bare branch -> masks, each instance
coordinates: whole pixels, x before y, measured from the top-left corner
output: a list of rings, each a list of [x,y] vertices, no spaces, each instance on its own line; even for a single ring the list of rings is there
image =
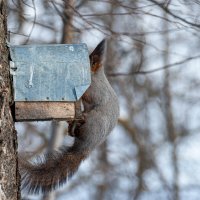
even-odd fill
[[[200,57],[200,55],[196,55],[198,56],[189,57],[185,59],[178,62],[177,62],[163,66],[164,67],[155,68],[150,70],[144,71],[140,71],[125,73],[108,73],[108,76],[125,76],[140,75],[144,75],[149,74],[163,70],[167,69],[168,68],[174,67],[175,66],[180,65],[184,63],[188,62],[195,59],[199,59]]]
[[[179,20],[183,21],[183,22],[195,27],[200,28],[200,24],[197,24],[189,21],[175,14],[170,10],[166,7],[168,6],[163,6],[163,4],[159,3],[158,2],[154,0],[149,0],[152,2],[156,5],[160,7],[162,9],[167,13],[175,18],[179,19]]]

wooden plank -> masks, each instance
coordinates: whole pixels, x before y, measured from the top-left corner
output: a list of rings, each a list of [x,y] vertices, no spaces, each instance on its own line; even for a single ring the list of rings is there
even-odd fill
[[[73,120],[75,117],[75,103],[67,102],[15,102],[15,121],[46,121],[54,119],[59,120]]]

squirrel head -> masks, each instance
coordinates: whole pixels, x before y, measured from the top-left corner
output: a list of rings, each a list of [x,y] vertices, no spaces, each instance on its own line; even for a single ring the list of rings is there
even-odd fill
[[[106,39],[103,39],[97,46],[94,50],[90,55],[89,57],[90,59],[91,71],[95,73],[96,72],[103,66],[102,62],[103,64],[104,50],[105,52]]]

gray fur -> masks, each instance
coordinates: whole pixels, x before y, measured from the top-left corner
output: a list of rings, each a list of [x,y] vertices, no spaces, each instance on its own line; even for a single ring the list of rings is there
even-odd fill
[[[76,171],[83,160],[86,159],[90,152],[96,148],[99,145],[104,142],[107,136],[114,128],[117,122],[119,114],[119,109],[117,96],[109,83],[104,73],[104,69],[102,64],[102,60],[105,47],[105,41],[102,41],[96,48],[90,56],[92,75],[92,81],[91,85],[82,97],[83,104],[85,109],[84,114],[85,118],[83,123],[75,127],[75,140],[72,147],[64,147],[58,152],[54,152],[50,155],[46,156],[41,162],[33,164],[27,161],[21,156],[19,156],[19,165],[22,178],[22,187],[33,193],[41,192],[45,193],[54,189],[66,182]]]

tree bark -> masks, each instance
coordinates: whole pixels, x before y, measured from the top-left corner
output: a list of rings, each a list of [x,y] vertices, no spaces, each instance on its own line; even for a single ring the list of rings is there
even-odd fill
[[[6,44],[7,27],[6,24],[6,0],[0,0],[0,200],[16,200],[20,199],[19,186],[19,177],[17,169],[17,138],[12,117],[11,110],[10,106],[12,102],[12,90],[10,76],[9,77],[8,50]]]

